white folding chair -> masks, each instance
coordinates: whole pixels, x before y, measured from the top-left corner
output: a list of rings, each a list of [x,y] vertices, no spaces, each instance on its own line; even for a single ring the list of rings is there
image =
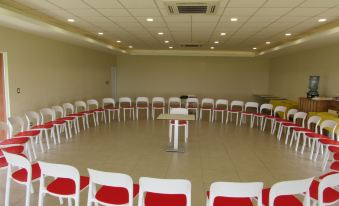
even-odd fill
[[[135,119],[134,106],[133,108],[132,102],[130,97],[120,97],[119,100],[119,109],[120,107],[123,111],[124,118],[124,122],[126,120],[125,115],[126,117],[125,111],[128,110],[130,111],[130,119],[132,114],[133,118],[133,120]]]
[[[244,111],[241,112],[240,121],[240,127],[242,123],[242,122],[246,123],[246,118],[249,117],[250,117],[250,126],[252,125],[254,120],[253,121],[254,115],[255,114],[257,114],[259,109],[259,103],[255,102],[246,102],[245,105]]]
[[[141,177],[139,181],[140,188],[138,202],[138,206],[148,206],[146,202],[152,205],[166,205],[187,206],[191,206],[191,184],[189,180],[179,179],[160,179],[145,177]]]
[[[200,120],[202,120],[203,112],[204,111],[208,111],[209,113],[209,121],[211,122],[213,117],[214,101],[214,99],[210,98],[203,98],[201,102],[200,109]]]
[[[217,99],[215,103],[215,107],[213,109],[212,121],[217,120],[217,113],[221,112],[221,121],[223,124],[224,118],[224,114],[226,110],[227,113],[228,107],[228,100],[224,99]]]
[[[231,102],[230,108],[227,112],[226,120],[226,124],[228,123],[229,117],[230,115],[230,119],[232,123],[232,121],[233,114],[236,114],[236,125],[238,125],[239,115],[243,110],[244,108],[244,102],[242,101],[235,100]]]
[[[155,119],[155,115],[157,110],[161,110],[163,115],[164,112],[165,114],[165,99],[162,97],[153,97],[152,100],[152,106],[151,104],[152,110],[152,116],[153,120]]]
[[[89,185],[87,206],[92,206],[92,203],[97,204],[109,206],[107,205],[122,205],[133,206],[133,198],[138,194],[139,190],[139,184],[133,184],[133,181],[131,177],[125,174],[99,171],[91,169],[88,169],[90,180]],[[96,187],[100,187],[99,189]]]
[[[102,107],[106,112],[107,110],[108,116],[108,121],[110,124],[111,118],[111,112],[112,114],[113,121],[115,118],[115,113],[117,113],[117,118],[120,123],[120,111],[119,107],[116,107],[116,104],[114,99],[112,98],[103,98],[102,103]],[[105,120],[106,122],[106,117]]]
[[[95,113],[96,125],[99,125],[99,113],[101,116],[101,121],[107,122],[106,121],[105,110],[103,108],[99,108],[99,104],[97,100],[93,99],[91,99],[86,101],[87,105],[87,109],[90,111],[93,111]]]
[[[184,126],[185,132],[185,142],[187,142],[188,138],[188,130],[189,124],[187,120],[179,120],[178,122],[178,126]],[[188,114],[188,110],[185,108],[173,108],[170,110],[170,114],[183,114],[187,115]],[[173,141],[172,140],[172,131],[175,126],[175,120],[170,120],[169,131],[169,142]]]
[[[149,117],[149,101],[148,97],[137,97],[136,100],[135,109],[136,107],[136,118],[138,121],[139,114],[139,110],[146,110],[146,116],[148,121]]]
[[[323,206],[328,205],[336,205],[339,201],[339,191],[336,189],[339,185],[339,173],[335,173],[337,174],[332,174],[325,177],[319,181],[315,180],[312,183],[310,190],[311,201],[313,201],[313,205]]]

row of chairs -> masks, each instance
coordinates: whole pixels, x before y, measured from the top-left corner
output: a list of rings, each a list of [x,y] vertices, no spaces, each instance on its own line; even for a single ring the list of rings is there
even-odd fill
[[[80,175],[79,171],[75,167],[68,165],[50,163],[39,161],[32,164],[23,155],[2,151],[9,165],[6,182],[5,206],[10,206],[10,189],[12,180],[26,187],[26,191],[25,206],[30,206],[30,196],[34,191],[32,183],[40,180],[39,195],[39,206],[44,206],[44,199],[46,195],[51,195],[59,198],[60,204],[63,204],[63,199],[67,199],[70,206],[74,200],[75,206],[79,206],[80,202],[80,192],[88,187],[88,195],[87,206],[102,204],[103,205],[126,205],[133,206],[133,200],[138,194],[138,206],[172,205],[183,206],[191,206],[191,181],[183,179],[160,179],[145,177],[141,177],[138,184],[133,184],[132,178],[128,175],[119,173],[105,172],[92,169],[88,169],[89,177]],[[250,205],[255,202],[259,205],[271,206],[278,205],[310,205],[311,200],[316,205],[320,206],[337,203],[339,199],[339,192],[333,188],[339,186],[339,173],[327,174],[321,177],[317,180],[310,178],[276,183],[270,188],[263,188],[264,184],[261,182],[250,182],[246,183],[234,182],[215,182],[211,184],[210,189],[207,193],[207,197],[206,206],[231,205]],[[21,169],[12,172],[13,167],[20,167]],[[304,196],[303,201],[295,195],[300,195]],[[50,176],[54,180],[48,180]]]

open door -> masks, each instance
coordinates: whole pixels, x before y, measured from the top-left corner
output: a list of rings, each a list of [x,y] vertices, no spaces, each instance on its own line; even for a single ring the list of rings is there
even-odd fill
[[[6,114],[6,100],[5,95],[5,76],[4,61],[4,57],[3,53],[0,52],[0,121],[5,122],[6,122],[7,119]],[[2,130],[0,133],[0,139],[6,139],[5,134]]]

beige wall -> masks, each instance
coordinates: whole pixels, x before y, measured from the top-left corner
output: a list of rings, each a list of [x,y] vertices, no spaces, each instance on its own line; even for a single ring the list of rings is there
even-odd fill
[[[37,110],[41,108],[79,99],[85,100],[89,98],[95,98],[100,99],[105,96],[111,96],[112,92],[111,85],[104,82],[110,79],[112,65],[114,65],[116,60],[115,56],[78,46],[76,46],[14,30],[2,27],[0,27],[0,51],[7,52],[8,58],[10,98],[12,115],[22,115],[25,111],[32,110]],[[17,88],[21,88],[21,94],[16,93]]]
[[[129,96],[134,97],[143,95],[148,97],[159,96],[176,96],[184,94],[195,94],[201,97],[209,97],[247,100],[252,99],[252,94],[259,93],[268,93],[269,60],[260,58],[236,58],[214,57],[189,57],[167,56],[131,56],[123,55],[117,57],[117,65],[118,69],[117,76],[117,84],[118,96]]]
[[[270,80],[270,93],[280,96],[295,100],[302,96],[305,97],[308,90],[308,80],[310,75],[320,75],[319,91],[321,96],[333,96],[339,94],[339,44],[335,45],[295,53],[284,56],[273,58],[271,59]]]

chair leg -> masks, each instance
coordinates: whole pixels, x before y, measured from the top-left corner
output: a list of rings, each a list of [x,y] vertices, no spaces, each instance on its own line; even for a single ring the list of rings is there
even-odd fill
[[[25,206],[29,206],[30,204],[30,197],[31,193],[30,195],[31,191],[30,193],[31,185],[32,184],[28,184],[27,182],[26,189],[25,204]]]
[[[37,159],[37,157],[34,144],[33,141],[34,143],[34,137],[31,137],[29,141],[30,141],[31,147],[33,153],[34,159]]]
[[[171,144],[172,136],[172,127],[170,123],[169,128],[169,141]]]
[[[8,167],[6,179],[6,183],[5,198],[5,206],[9,206],[10,199],[10,195],[11,179],[11,169],[9,165]]]

